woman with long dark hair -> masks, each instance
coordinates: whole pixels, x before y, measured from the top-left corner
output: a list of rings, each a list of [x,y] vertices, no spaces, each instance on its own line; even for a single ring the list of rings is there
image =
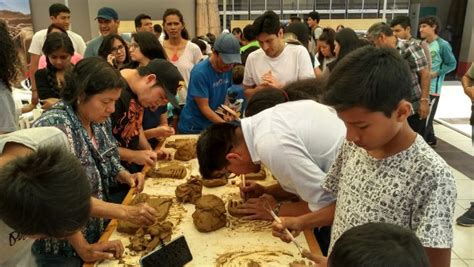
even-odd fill
[[[355,31],[350,28],[345,28],[336,33],[335,38],[335,43],[334,41],[335,46],[334,51],[336,56],[336,60],[327,65],[328,69],[331,70],[336,66],[339,61],[343,59],[346,55],[355,50],[363,45],[359,38],[355,32]]]
[[[316,78],[322,78],[322,73],[328,64],[336,59],[336,56],[334,51],[335,47],[335,40],[336,32],[331,28],[324,28],[318,40],[318,46],[319,50],[317,54],[317,61],[315,61],[315,66],[314,70]]]
[[[184,19],[182,14],[178,9],[170,8],[165,11],[163,15],[163,26],[165,35],[165,39],[163,43],[163,46],[169,56],[169,61],[176,66],[183,77],[186,84],[178,91],[179,104],[183,106],[186,102],[187,90],[191,69],[201,60],[202,56],[201,49],[195,44],[189,41],[189,35],[185,27]]]
[[[43,69],[36,71],[35,76],[39,99],[43,109],[50,109],[53,105],[59,101],[61,90],[63,90],[65,83],[64,75],[66,71],[72,67],[71,58],[74,54],[74,48],[72,42],[68,36],[68,35],[62,32],[53,32],[47,35],[43,48],[43,53],[46,57],[47,66]]]
[[[149,32],[138,32],[133,34],[132,35],[132,41],[129,48],[130,56],[132,61],[128,68],[136,68],[140,66],[145,66],[152,60],[158,58],[167,60],[168,58],[164,49],[160,42],[156,38],[154,34]]]
[[[105,36],[100,47],[99,46],[98,55],[103,58],[116,69],[121,69],[126,65],[130,63],[130,57],[128,45],[125,41],[120,35],[116,34],[110,34]]]
[[[12,132],[17,129],[18,121],[18,116],[13,99],[12,94],[11,84],[16,76],[18,63],[17,54],[14,43],[9,34],[6,24],[0,19],[0,61],[2,65],[0,69],[0,134],[5,133]]]

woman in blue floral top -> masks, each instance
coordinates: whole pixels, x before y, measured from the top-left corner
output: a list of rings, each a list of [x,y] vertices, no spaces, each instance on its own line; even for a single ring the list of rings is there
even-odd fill
[[[72,266],[81,266],[82,261],[93,261],[111,257],[106,251],[123,251],[123,247],[119,239],[105,244],[95,244],[104,230],[107,222],[104,218],[126,220],[141,225],[149,225],[153,223],[155,210],[146,204],[136,207],[108,203],[110,186],[119,183],[124,183],[136,188],[138,192],[143,190],[144,178],[140,173],[131,174],[121,166],[116,141],[112,135],[109,115],[115,111],[115,102],[120,96],[121,90],[125,84],[119,72],[111,67],[107,62],[99,58],[88,58],[79,62],[66,80],[66,86],[62,95],[63,99],[46,112],[34,123],[34,127],[49,126],[55,126],[66,134],[72,151],[79,159],[86,171],[92,187],[92,205],[91,218],[82,232],[84,236],[79,234],[68,238],[69,244],[66,240],[50,239],[39,240],[34,243],[32,251],[39,266],[67,265]]]

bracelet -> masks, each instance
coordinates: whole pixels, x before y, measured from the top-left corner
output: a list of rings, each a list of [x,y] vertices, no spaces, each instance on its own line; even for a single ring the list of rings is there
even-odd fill
[[[428,101],[429,103],[430,99],[428,98],[421,98],[420,101]]]
[[[274,214],[278,216],[280,211],[280,208],[282,204],[280,201],[279,203],[277,203],[274,209],[273,208],[273,212],[276,213]]]

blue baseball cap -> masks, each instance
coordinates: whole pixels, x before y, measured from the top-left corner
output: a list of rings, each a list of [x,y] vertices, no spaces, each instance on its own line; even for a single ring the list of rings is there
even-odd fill
[[[226,64],[241,64],[240,46],[239,41],[234,37],[232,33],[226,32],[228,33],[223,33],[217,37],[213,47],[215,51],[221,55],[222,61]]]
[[[112,20],[118,20],[118,15],[116,11],[112,8],[108,7],[103,7],[98,10],[98,12],[97,17],[94,19],[103,18],[101,19]]]

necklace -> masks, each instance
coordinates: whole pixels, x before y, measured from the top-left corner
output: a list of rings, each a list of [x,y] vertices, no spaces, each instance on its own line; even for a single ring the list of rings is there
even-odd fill
[[[164,48],[170,51],[172,55],[170,59],[170,61],[175,62],[179,60],[180,56],[181,53],[182,55],[182,51],[184,51],[186,47],[187,41],[181,42],[181,43],[177,45],[172,45],[169,41],[165,43]]]
[[[179,60],[179,56],[178,56],[177,52],[171,57],[171,61],[175,62]]]

